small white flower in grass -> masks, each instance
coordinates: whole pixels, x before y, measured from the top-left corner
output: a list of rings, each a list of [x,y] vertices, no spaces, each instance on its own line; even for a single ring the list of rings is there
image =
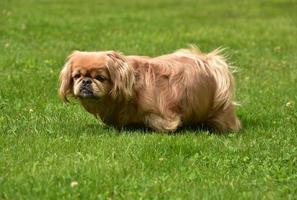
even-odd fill
[[[29,112],[33,112],[33,109],[29,109]]]
[[[286,107],[290,107],[294,104],[292,103],[294,102],[290,101],[286,103]]]
[[[159,161],[164,161],[166,159],[162,157],[161,158],[160,156]]]
[[[72,181],[70,185],[71,185],[72,188],[78,186],[78,182],[76,181]]]

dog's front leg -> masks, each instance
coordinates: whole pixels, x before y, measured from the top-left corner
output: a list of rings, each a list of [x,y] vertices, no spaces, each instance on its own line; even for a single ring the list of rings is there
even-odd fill
[[[145,118],[145,124],[149,127],[157,131],[165,132],[167,133],[171,132],[175,132],[177,128],[181,126],[181,122],[180,117],[176,116],[175,117],[165,118],[160,116],[156,114],[148,114]]]

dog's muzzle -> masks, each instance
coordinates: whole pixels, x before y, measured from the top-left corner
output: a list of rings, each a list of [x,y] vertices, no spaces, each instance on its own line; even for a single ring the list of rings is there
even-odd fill
[[[92,80],[90,78],[87,78],[83,79],[81,84],[80,91],[80,93],[79,91],[81,97],[87,98],[94,97],[93,90],[91,84],[92,84]]]

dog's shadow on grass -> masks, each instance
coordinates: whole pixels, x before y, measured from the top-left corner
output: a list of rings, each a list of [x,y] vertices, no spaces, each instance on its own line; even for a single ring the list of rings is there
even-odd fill
[[[87,124],[84,126],[84,130],[90,134],[92,135],[109,134],[109,133],[112,134],[120,135],[133,133],[142,134],[149,134],[153,133],[153,130],[150,129],[142,126],[134,126],[136,125],[131,126],[127,126],[121,129],[110,126],[103,124],[100,123],[96,124]]]
[[[198,126],[187,126],[179,128],[174,132],[159,132],[147,127],[140,125],[130,125],[120,129],[112,127],[103,124],[97,123],[99,124],[87,124],[83,127],[85,131],[92,135],[97,135],[109,133],[115,133],[118,135],[131,134],[135,133],[136,134],[146,134],[150,135],[151,134],[159,133],[170,135],[176,135],[193,133],[198,134],[204,133],[211,134],[221,134],[207,127],[202,125]]]
[[[97,135],[109,133],[118,135],[131,134],[135,133],[136,134],[151,134],[160,133],[170,135],[191,134],[205,134],[205,133],[210,135],[214,134],[215,135],[225,135],[233,132],[228,132],[223,134],[220,132],[214,130],[204,125],[186,126],[178,129],[173,133],[167,132],[159,132],[146,127],[141,125],[130,125],[123,128],[119,129],[99,123],[95,123],[93,124],[87,124],[83,127],[82,128],[87,132],[92,135]],[[265,126],[261,120],[254,118],[247,118],[243,116],[239,116],[240,120],[242,124],[242,127],[239,133],[242,133],[251,128],[253,129],[256,128],[260,128]]]

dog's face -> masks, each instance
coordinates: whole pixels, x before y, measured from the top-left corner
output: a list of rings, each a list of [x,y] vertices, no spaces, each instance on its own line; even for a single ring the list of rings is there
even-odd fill
[[[61,83],[60,90],[60,94],[64,100],[67,100],[67,95],[72,95],[81,99],[98,99],[109,96],[115,98],[122,96],[125,98],[131,94],[134,78],[133,73],[133,69],[129,67],[125,60],[124,56],[116,52],[111,51],[103,52],[80,52],[76,51],[70,55],[68,60],[61,72],[60,77]]]
[[[108,95],[112,88],[112,84],[109,73],[107,69],[107,56],[103,54],[94,54],[90,53],[86,54],[79,53],[81,54],[74,55],[71,59],[72,65],[71,76],[73,84],[73,95],[80,98],[99,98]]]

